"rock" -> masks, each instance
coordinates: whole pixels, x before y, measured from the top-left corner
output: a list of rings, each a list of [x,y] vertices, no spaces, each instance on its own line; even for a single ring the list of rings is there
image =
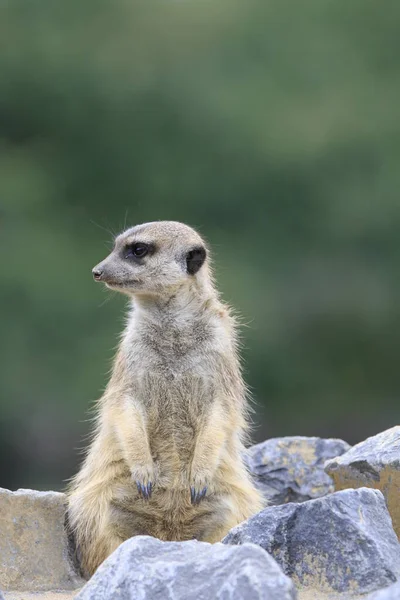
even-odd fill
[[[358,444],[340,457],[326,463],[325,470],[333,478],[336,491],[348,488],[370,487],[381,490],[385,498],[393,522],[393,526],[400,540],[400,504],[399,500],[400,486],[400,426],[396,426]]]
[[[5,600],[5,599],[0,589],[0,600]]]
[[[254,477],[255,484],[265,497],[266,505],[278,505],[289,502],[301,502],[323,496],[334,491],[332,480],[324,471],[324,464],[327,459],[337,457],[350,449],[350,445],[339,439],[323,439],[315,437],[284,437],[269,440],[251,447],[246,452],[245,459]]]
[[[400,574],[400,545],[392,528],[391,520],[381,491],[363,488],[356,490],[344,490],[319,499],[267,508],[232,530],[222,541],[226,544],[240,544],[250,542],[258,544],[273,556],[286,574],[292,578],[297,585],[316,589],[322,592],[346,592],[348,596],[371,592],[393,583]]]
[[[255,545],[245,544],[239,548],[195,541],[177,542],[164,542],[148,536],[137,536],[126,541],[101,565],[92,578],[78,595],[75,600],[107,600],[114,598],[125,600],[132,598],[136,600],[196,600],[201,599],[220,600],[287,600],[296,598],[296,592],[292,582],[283,573],[273,558]]]
[[[42,492],[22,489],[15,492],[0,488],[0,586],[5,590],[25,590],[34,591],[75,589],[83,584],[71,559],[68,539],[64,526],[65,520],[66,498],[64,494],[53,492]]]
[[[367,596],[364,600],[400,600],[400,582],[397,582],[383,589],[373,593]]]

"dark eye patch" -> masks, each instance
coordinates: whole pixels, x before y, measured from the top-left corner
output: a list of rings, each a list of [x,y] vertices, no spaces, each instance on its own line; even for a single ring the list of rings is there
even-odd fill
[[[124,254],[125,258],[143,258],[148,254],[150,249],[149,245],[142,242],[136,242],[126,246],[124,250]]]

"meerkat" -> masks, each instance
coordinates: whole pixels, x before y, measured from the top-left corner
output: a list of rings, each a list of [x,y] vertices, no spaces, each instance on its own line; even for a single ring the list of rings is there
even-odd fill
[[[189,226],[176,222],[158,221],[132,227],[118,236],[111,254],[93,269],[94,279],[130,296],[131,304],[128,319],[116,356],[110,380],[98,404],[95,431],[83,465],[70,484],[68,518],[78,547],[84,572],[89,576],[125,540],[135,535],[146,534],[160,539],[181,541],[195,539],[211,542],[219,542],[232,527],[262,509],[263,503],[243,462],[244,437],[248,428],[248,403],[239,360],[235,321],[227,307],[220,300],[212,279],[209,262],[209,252],[203,239]]]

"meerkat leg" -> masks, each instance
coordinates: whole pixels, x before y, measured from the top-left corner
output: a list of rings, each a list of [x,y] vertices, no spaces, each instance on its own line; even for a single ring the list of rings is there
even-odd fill
[[[252,488],[250,484],[246,485],[245,480],[241,482],[240,477],[233,481],[231,486],[225,484],[225,490],[223,490],[223,486],[217,483],[218,494],[207,497],[205,501],[211,509],[210,514],[199,515],[196,524],[196,539],[211,543],[219,542],[226,536],[231,529],[248,518],[252,515],[262,510],[263,506],[258,492]]]
[[[110,437],[101,434],[95,442],[96,453],[89,454],[81,471],[72,483],[69,493],[68,520],[69,526],[74,536],[83,571],[91,576],[102,561],[117,548],[124,539],[116,533],[110,522],[110,504],[115,494],[115,488],[116,482],[125,480],[129,481],[129,472],[120,457],[119,453],[109,453],[112,446]],[[108,460],[104,460],[107,448],[109,452]]]
[[[122,454],[131,472],[132,478],[136,485],[139,493],[145,500],[150,498],[155,481],[155,471],[150,449],[143,411],[132,399],[126,399],[121,408],[116,421],[118,425],[115,430],[116,435],[121,447]]]
[[[230,448],[228,443],[220,464],[216,484],[219,493],[215,498],[209,497],[215,501],[214,518],[204,519],[201,540],[213,543],[220,541],[231,529],[263,509],[263,502],[260,494],[253,485],[245,467],[241,461],[239,449]]]
[[[111,527],[110,527],[92,540],[89,538],[80,548],[80,562],[82,571],[86,578],[88,578],[93,575],[102,562],[109,556],[124,542],[126,538],[118,537]]]
[[[198,431],[196,438],[194,453],[191,465],[190,478],[190,486],[191,500],[192,504],[198,504],[206,495],[209,488],[212,483],[213,476],[218,467],[222,450],[226,441],[225,424],[220,405],[215,404],[202,427]]]

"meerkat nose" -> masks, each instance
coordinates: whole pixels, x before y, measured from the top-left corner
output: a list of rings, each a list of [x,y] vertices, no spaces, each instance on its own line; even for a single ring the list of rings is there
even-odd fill
[[[101,280],[103,273],[104,272],[96,267],[92,269],[92,273],[95,280],[97,281]]]

